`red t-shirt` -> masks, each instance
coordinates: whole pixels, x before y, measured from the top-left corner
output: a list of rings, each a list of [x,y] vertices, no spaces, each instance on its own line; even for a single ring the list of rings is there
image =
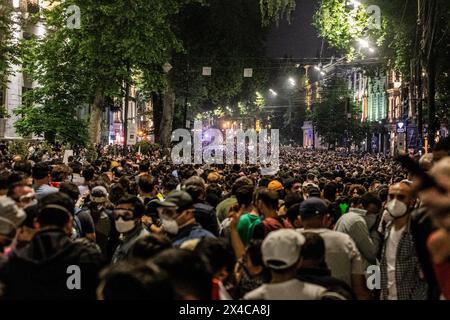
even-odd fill
[[[445,298],[445,299],[450,300],[450,260],[447,260],[442,263],[438,264],[434,264],[434,267],[435,273],[441,292]]]

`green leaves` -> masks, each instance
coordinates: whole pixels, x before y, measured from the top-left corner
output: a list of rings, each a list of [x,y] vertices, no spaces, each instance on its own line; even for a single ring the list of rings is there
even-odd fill
[[[264,26],[266,26],[273,22],[278,24],[280,19],[287,18],[290,22],[291,13],[295,10],[296,6],[296,0],[259,0],[260,4],[260,8],[262,17],[262,22]]]

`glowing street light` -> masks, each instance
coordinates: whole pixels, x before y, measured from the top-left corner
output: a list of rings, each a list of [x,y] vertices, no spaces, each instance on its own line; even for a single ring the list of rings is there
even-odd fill
[[[321,68],[318,66],[314,66],[314,69],[318,71],[321,71]]]
[[[272,89],[269,89],[269,93],[270,92],[272,96],[276,97],[278,94],[277,92]]]
[[[358,43],[359,43],[361,48],[369,48],[369,42],[367,40],[363,39],[358,39]]]
[[[322,71],[319,73],[323,76],[325,76],[327,74],[323,71]]]
[[[294,78],[290,77],[288,80],[288,81],[291,87],[292,85],[292,87],[296,86],[296,82]]]
[[[374,53],[375,51],[375,49],[370,47],[369,49],[368,49],[370,53]]]
[[[350,0],[350,4],[354,6],[356,8],[358,8],[361,4],[361,2],[356,0]]]

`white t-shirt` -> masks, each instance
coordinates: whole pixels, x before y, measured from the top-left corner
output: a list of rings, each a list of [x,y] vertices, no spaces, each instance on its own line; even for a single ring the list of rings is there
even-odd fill
[[[300,232],[311,232],[319,234],[323,239],[325,243],[325,259],[332,276],[345,282],[350,286],[352,285],[351,279],[353,274],[360,275],[364,275],[365,273],[366,266],[363,261],[360,253],[356,246],[356,244],[350,236],[344,233],[323,228],[318,229],[299,229]]]
[[[389,300],[397,300],[397,292],[395,275],[395,271],[397,250],[398,245],[403,233],[405,230],[406,226],[405,226],[399,230],[395,230],[395,227],[393,226],[390,231],[390,233],[387,242],[386,252],[387,272],[388,299]]]
[[[320,286],[308,283],[303,282],[297,279],[293,279],[288,281],[280,283],[270,284],[264,284],[252,291],[248,293],[244,296],[244,300],[317,300],[321,299],[322,295],[326,290],[325,288]]]

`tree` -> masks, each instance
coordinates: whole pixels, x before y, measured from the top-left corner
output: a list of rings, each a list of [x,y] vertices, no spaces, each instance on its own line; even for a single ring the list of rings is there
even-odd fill
[[[11,64],[17,62],[16,55],[17,51],[16,50],[17,48],[13,38],[14,23],[13,14],[12,2],[9,0],[0,0],[0,91],[7,83],[7,79],[10,72],[10,68]],[[7,112],[6,107],[0,104],[0,118],[3,118],[7,116]]]
[[[39,80],[42,87],[38,90],[50,97],[42,101],[56,101],[54,107],[62,100],[53,95],[52,84],[60,81],[64,95],[70,96],[70,101],[78,102],[78,106],[90,104],[89,135],[91,143],[98,143],[100,136],[100,120],[107,98],[124,99],[128,96],[126,87],[139,81],[144,88],[164,88],[165,81],[160,68],[170,57],[173,50],[181,50],[181,45],[170,28],[169,17],[177,13],[180,7],[190,1],[164,0],[127,0],[121,1],[97,0],[63,1],[51,1],[52,5],[43,13],[48,31],[46,38],[36,40],[36,45],[26,49],[34,50],[36,59],[33,63],[42,74]],[[81,24],[79,29],[70,29],[65,25],[71,13],[66,9],[73,4],[79,6],[81,14]],[[29,125],[36,110],[42,107],[37,99],[30,108],[23,110],[25,119],[18,128],[24,128],[27,120]],[[52,51],[68,53],[60,57],[55,56]],[[69,107],[61,110],[68,111]]]
[[[175,55],[173,59],[174,68],[171,73],[171,77],[179,105],[184,105],[187,97],[195,112],[202,113],[221,108],[227,113],[227,106],[231,109],[230,116],[234,113],[239,114],[243,111],[242,105],[251,112],[257,98],[255,93],[264,86],[268,78],[267,71],[264,67],[268,62],[265,58],[265,47],[264,42],[268,29],[261,25],[262,18],[258,6],[258,0],[239,0],[228,2],[217,0],[210,0],[203,4],[192,4],[185,7],[175,19],[176,33],[183,44],[184,50],[182,54]],[[244,68],[253,68],[253,78],[247,78],[243,77]],[[202,76],[202,67],[212,67],[212,76]]]
[[[313,103],[309,116],[317,133],[330,148],[341,145],[349,147],[353,144],[358,146],[366,136],[366,130],[363,124],[359,121],[360,117],[360,112],[355,104],[352,103],[348,97],[349,95],[345,82],[341,79],[333,78],[323,88],[324,92],[320,102]]]
[[[286,17],[289,21],[291,13],[295,10],[296,6],[296,0],[260,0],[260,8],[262,16],[262,21],[264,25],[268,25],[275,20],[277,24],[280,18]]]
[[[422,120],[427,119],[429,128],[429,140],[432,145],[437,127],[436,114],[436,97],[440,96],[439,92],[449,90],[439,85],[447,85],[445,81],[440,81],[443,75],[448,74],[450,70],[445,62],[448,58],[450,34],[450,8],[447,0],[427,0],[407,1],[373,0],[369,4],[379,6],[382,19],[381,28],[376,28],[370,25],[371,17],[365,13],[367,6],[363,4],[358,7],[347,5],[346,1],[332,0],[321,0],[318,11],[315,16],[315,24],[321,36],[333,46],[342,50],[352,59],[359,53],[357,38],[366,38],[373,46],[378,45],[377,54],[385,64],[385,68],[392,68],[403,73],[404,78],[409,84],[409,90],[417,111],[417,118],[420,135],[422,131]],[[427,116],[423,118],[422,109],[425,101]],[[361,51],[362,56],[366,56],[368,52]],[[424,94],[426,98],[422,100]]]

